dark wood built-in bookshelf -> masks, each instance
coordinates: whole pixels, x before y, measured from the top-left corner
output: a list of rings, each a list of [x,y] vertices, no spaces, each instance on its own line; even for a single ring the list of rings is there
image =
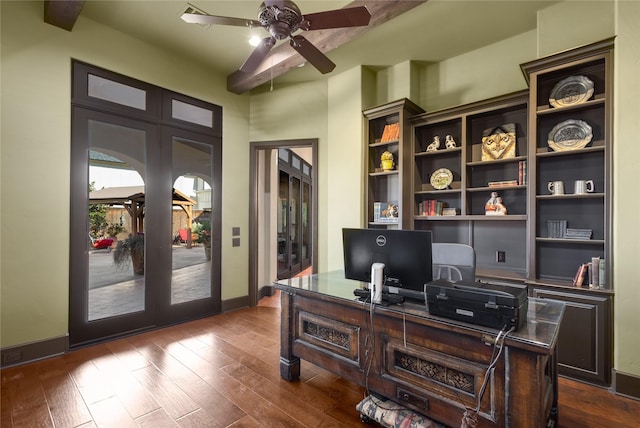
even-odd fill
[[[611,188],[613,38],[604,41],[522,64],[521,68],[529,86],[528,90],[439,111],[427,112],[405,99],[364,111],[368,155],[367,188],[367,224],[372,227],[432,230],[434,242],[466,243],[475,248],[478,279],[492,282],[527,284],[531,296],[558,299],[566,303],[565,317],[560,331],[559,368],[561,374],[603,385],[610,384],[612,344],[612,320],[613,280],[611,272]],[[552,130],[567,121],[582,121],[591,127],[592,139],[583,147],[555,151],[548,141]],[[515,128],[515,152],[506,158],[482,159],[484,131],[508,124]],[[551,103],[550,97],[558,95],[559,83],[577,76],[593,82],[593,94],[577,102]],[[398,221],[391,225],[373,221],[375,201],[397,201],[400,213]],[[574,285],[574,278],[581,265],[592,262],[595,257],[601,259],[602,271],[596,286],[587,278],[580,287]],[[588,237],[551,236],[548,229],[549,220],[560,220],[579,234],[588,231]],[[497,192],[507,209],[507,215],[485,215],[485,205],[493,192]],[[392,151],[397,161],[393,171],[380,171],[380,156],[386,150]],[[399,140],[381,141],[386,125],[399,123]],[[593,192],[574,194],[575,180],[593,180]],[[435,189],[431,181],[432,175],[443,168],[447,186]],[[562,180],[566,193],[552,196],[547,183]],[[437,135],[441,146],[435,151],[427,149]],[[446,135],[454,137],[455,147],[445,147]]]
[[[462,106],[416,116],[411,119],[414,156],[413,192],[415,207],[413,221],[413,229],[432,231],[434,242],[454,242],[472,245],[476,250],[478,274],[507,279],[521,280],[526,277],[527,270],[526,247],[522,244],[526,241],[528,205],[527,187],[519,178],[521,167],[527,162],[528,148],[527,116],[528,106],[528,90]],[[516,137],[515,156],[511,158],[482,161],[482,139],[484,130],[507,124],[515,123]],[[416,208],[426,199],[433,199],[444,202],[448,207],[457,209],[458,216],[437,216],[425,215]],[[507,216],[485,216],[485,204],[495,190],[499,194],[507,208]],[[453,173],[453,182],[444,189],[434,189],[430,183],[431,175],[440,168],[446,168]],[[457,144],[455,148],[442,147],[435,151],[424,151],[436,135],[444,142],[445,135],[452,135]],[[500,250],[507,254],[505,262],[498,262],[495,255]],[[504,183],[500,186],[492,187],[495,183]]]
[[[609,385],[610,381],[612,346],[612,320],[613,280],[611,272],[611,222],[612,176],[611,172],[613,71],[613,38],[604,41],[523,64],[521,68],[530,86],[529,137],[531,144],[529,152],[530,173],[529,198],[529,287],[533,296],[559,299],[566,303],[565,316],[560,330],[559,355],[559,369],[561,374],[600,384]],[[592,140],[584,147],[571,150],[554,151],[549,146],[549,134],[557,125],[569,120],[585,122],[592,129]],[[578,102],[554,106],[549,102],[554,90],[563,80],[582,76],[593,82],[593,96]],[[546,222],[557,219],[567,221],[567,228],[587,229],[591,231],[590,238],[549,237]],[[572,282],[581,264],[590,263],[594,257],[604,260],[602,275],[596,275],[598,285],[587,278],[581,287],[575,287]],[[574,180],[593,180],[593,193],[574,194]],[[550,195],[547,184],[551,181],[564,181],[565,195]]]
[[[409,126],[408,118],[425,111],[407,99],[402,99],[391,103],[368,109],[363,112],[365,119],[365,135],[367,158],[367,169],[366,173],[367,193],[366,203],[367,207],[366,222],[369,227],[386,228],[411,228],[411,205],[410,194],[404,188],[404,183],[409,182],[411,171],[411,158]],[[381,222],[375,214],[377,204],[394,204],[397,208],[397,217],[390,217]],[[389,170],[383,170],[381,164],[381,156],[386,151],[390,152],[394,159],[394,167]]]

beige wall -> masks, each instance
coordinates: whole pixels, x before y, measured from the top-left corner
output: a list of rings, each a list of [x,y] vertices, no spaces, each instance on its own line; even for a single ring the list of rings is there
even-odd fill
[[[69,268],[69,212],[71,59],[77,59],[163,87],[223,106],[223,187],[222,298],[227,299],[247,295],[248,267],[247,237],[248,223],[247,197],[237,197],[248,193],[249,97],[234,95],[226,91],[225,79],[158,49],[81,17],[71,33],[42,22],[42,1],[25,2],[1,1],[1,37],[2,41],[1,62],[1,241],[1,347],[7,347],[66,335],[68,330]],[[245,246],[231,248],[232,226],[242,226]]]

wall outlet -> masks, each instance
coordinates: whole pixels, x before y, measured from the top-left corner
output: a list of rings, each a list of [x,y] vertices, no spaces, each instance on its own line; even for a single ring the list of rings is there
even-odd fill
[[[505,263],[506,261],[506,255],[505,251],[496,251],[496,262],[501,263]]]

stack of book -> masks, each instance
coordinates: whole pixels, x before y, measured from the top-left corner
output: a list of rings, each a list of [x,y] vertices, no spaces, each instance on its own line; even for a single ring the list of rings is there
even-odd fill
[[[460,209],[458,208],[443,208],[442,211],[442,216],[453,216],[460,215]]]
[[[520,160],[518,166],[518,185],[526,185],[527,183],[527,164],[525,160]]]
[[[382,136],[380,141],[383,142],[398,140],[400,136],[400,130],[399,123],[395,123],[391,124],[388,124],[384,127]]]
[[[550,238],[564,238],[566,233],[567,227],[567,220],[547,220],[547,224],[548,236]]]
[[[567,228],[564,234],[564,238],[569,239],[591,239],[592,235],[592,229],[585,229]]]
[[[577,270],[573,280],[573,285],[577,287],[586,287],[596,289],[605,289],[606,283],[605,260],[598,257],[593,257],[591,260],[580,265]]]
[[[519,185],[518,181],[516,180],[505,180],[501,181],[494,181],[488,182],[488,187],[490,188],[494,188],[511,187]]]
[[[419,203],[418,208],[418,215],[425,216],[446,216],[458,215],[459,210],[455,208],[448,208],[448,204],[446,202],[435,200],[426,200]]]

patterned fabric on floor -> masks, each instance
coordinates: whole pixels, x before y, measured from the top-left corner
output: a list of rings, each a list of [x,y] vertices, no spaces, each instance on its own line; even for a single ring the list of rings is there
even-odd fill
[[[423,415],[407,408],[393,401],[369,395],[356,406],[357,411],[366,417],[374,421],[387,428],[447,428],[446,426],[434,421]]]

